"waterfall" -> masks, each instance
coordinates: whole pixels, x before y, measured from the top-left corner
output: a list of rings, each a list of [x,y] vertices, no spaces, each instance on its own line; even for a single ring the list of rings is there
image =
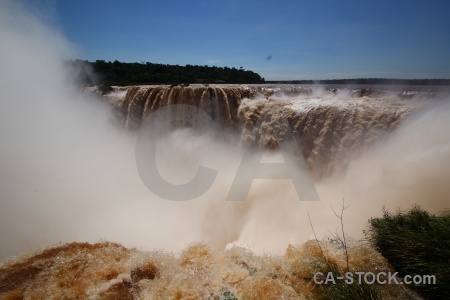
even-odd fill
[[[130,129],[138,129],[151,113],[162,107],[179,104],[192,105],[204,111],[220,128],[237,130],[240,134],[243,143],[269,149],[277,149],[283,142],[295,139],[303,157],[317,178],[322,178],[347,165],[352,157],[396,128],[400,122],[416,108],[417,103],[409,100],[414,93],[404,91],[395,93],[381,90],[358,89],[350,91],[343,91],[335,88],[317,91],[309,87],[276,89],[264,88],[253,88],[238,86],[224,86],[208,87],[204,86],[172,87],[151,86],[144,87],[129,87],[122,104],[121,110],[126,120],[125,126]],[[184,113],[177,110],[178,115]]]

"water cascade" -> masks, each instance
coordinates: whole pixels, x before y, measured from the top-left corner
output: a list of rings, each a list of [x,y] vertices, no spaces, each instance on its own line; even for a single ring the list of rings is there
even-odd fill
[[[377,90],[359,89],[350,92],[337,89],[324,89],[318,92],[309,87],[287,88],[277,90],[260,87],[225,86],[207,87],[203,86],[175,87],[151,87],[135,86],[129,88],[120,106],[125,126],[130,129],[138,129],[144,120],[150,117],[151,113],[164,106],[179,104],[192,105],[202,110],[223,129],[231,129],[240,131],[242,142],[268,149],[276,149],[285,141],[296,140],[303,156],[315,176],[319,178],[330,175],[336,170],[346,166],[351,156],[375,142],[396,128],[402,120],[418,106],[417,102],[409,100],[416,93],[403,91],[395,93]]]

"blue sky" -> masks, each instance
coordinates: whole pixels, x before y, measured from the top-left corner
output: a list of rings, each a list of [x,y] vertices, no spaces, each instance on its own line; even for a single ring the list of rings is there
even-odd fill
[[[77,58],[91,60],[101,59],[109,61],[148,62],[184,65],[188,64],[226,66],[253,70],[269,80],[300,79],[318,79],[375,77],[396,78],[450,78],[450,0],[423,1],[407,0],[373,1],[318,0],[276,1],[266,0],[254,1],[216,0],[200,1],[155,1],[73,0],[33,1],[28,2],[39,3],[40,9],[77,49]]]

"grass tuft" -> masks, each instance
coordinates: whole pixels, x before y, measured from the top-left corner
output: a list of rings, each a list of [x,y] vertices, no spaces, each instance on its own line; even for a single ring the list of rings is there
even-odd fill
[[[382,299],[381,292],[373,285],[366,284],[363,280],[360,284],[355,282],[351,284],[346,284],[343,280],[338,280],[335,285],[332,285],[327,294],[329,299],[338,300],[358,299],[371,300],[377,300]]]
[[[436,275],[436,284],[414,285],[420,293],[428,299],[450,299],[450,213],[446,212],[439,216],[431,214],[421,209],[421,207],[416,205],[410,210],[405,212],[399,211],[395,213],[391,213],[384,209],[382,218],[373,218],[369,220],[369,228],[365,232],[366,236],[371,243],[395,268],[401,276],[412,275]]]

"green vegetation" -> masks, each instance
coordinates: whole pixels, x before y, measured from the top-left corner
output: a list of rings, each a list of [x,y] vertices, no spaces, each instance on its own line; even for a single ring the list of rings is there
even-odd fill
[[[182,84],[187,85],[193,83],[201,83],[205,84],[214,83],[253,84],[267,83],[274,84],[352,84],[357,85],[366,84],[389,85],[419,85],[446,86],[450,85],[450,79],[396,79],[374,78],[342,79],[314,80],[267,81],[258,74],[249,70],[226,67],[186,65],[186,66],[159,64],[147,62],[135,63],[114,62],[99,60],[92,62],[81,60],[73,60],[66,63],[75,70],[78,75],[77,81],[84,85],[102,85],[106,86],[119,85],[156,84]]]
[[[450,299],[450,213],[446,213],[439,216],[433,215],[424,211],[418,206],[414,206],[410,211],[404,212],[398,211],[394,215],[384,210],[382,218],[372,218],[369,222],[369,229],[365,233],[371,243],[395,268],[401,276],[412,275],[436,275],[436,284],[416,285],[417,290],[421,293],[428,299]]]
[[[338,300],[349,300],[353,299],[358,300],[362,299],[367,300],[377,300],[382,298],[380,291],[373,285],[366,284],[363,280],[360,285],[356,282],[351,284],[347,284],[342,280],[338,280],[335,285],[332,286],[328,291],[327,295],[329,299]],[[342,274],[336,273],[335,277],[342,276]]]
[[[148,62],[144,63],[125,63],[117,61],[111,62],[107,62],[103,60],[97,60],[93,62],[78,60],[68,62],[68,64],[78,72],[78,79],[82,85],[102,85],[106,86],[117,85],[158,84],[183,84],[187,86],[191,83],[247,83],[264,83],[264,79],[258,74],[248,70],[224,67],[186,65],[186,66],[158,64]]]

